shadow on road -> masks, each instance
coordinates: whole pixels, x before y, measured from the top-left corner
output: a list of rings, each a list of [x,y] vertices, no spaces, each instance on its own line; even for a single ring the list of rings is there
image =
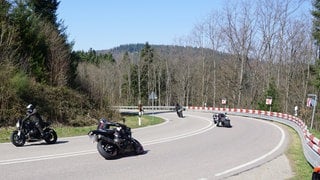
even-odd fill
[[[44,141],[37,141],[33,142],[29,142],[22,147],[26,147],[31,146],[29,147],[34,146],[39,146],[46,145],[51,146],[59,144],[64,144],[70,142],[68,141],[58,141],[54,144],[49,144]]]
[[[134,152],[130,153],[130,152],[122,154],[113,159],[109,159],[108,161],[113,160],[115,160],[128,157],[141,156],[146,155],[149,151],[150,150],[145,150],[143,153],[139,154],[135,154]]]

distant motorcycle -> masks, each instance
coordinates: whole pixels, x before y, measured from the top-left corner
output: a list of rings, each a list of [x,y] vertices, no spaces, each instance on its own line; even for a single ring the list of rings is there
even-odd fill
[[[231,127],[230,119],[229,118],[226,114],[227,113],[218,113],[213,115],[213,120],[215,124],[219,127],[221,126],[224,127]]]
[[[101,156],[108,160],[118,158],[120,155],[133,153],[133,154],[137,155],[145,153],[143,147],[138,140],[134,139],[131,135],[131,130],[132,129],[121,123],[109,122],[102,118],[99,122],[96,130],[89,131],[88,136],[94,141],[92,142],[97,142],[97,150]]]
[[[175,108],[178,116],[179,118],[183,118],[184,116],[183,115],[183,111],[184,109],[181,105],[177,104]]]
[[[12,144],[18,147],[22,146],[27,142],[32,142],[44,140],[49,144],[53,144],[56,143],[57,139],[57,134],[54,129],[50,128],[50,123],[46,122],[44,122],[43,127],[43,136],[41,136],[41,134],[36,125],[36,122],[34,122],[30,120],[25,120],[19,119],[16,124],[16,126],[17,130],[14,130],[11,135],[10,139],[11,139]]]
[[[179,108],[177,112],[178,116],[178,117],[183,118],[184,117],[183,114],[183,108],[180,108],[180,110]]]

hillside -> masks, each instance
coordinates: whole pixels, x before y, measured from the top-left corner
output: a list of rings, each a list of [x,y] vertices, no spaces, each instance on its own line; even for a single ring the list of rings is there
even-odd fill
[[[176,55],[181,54],[186,52],[192,56],[204,54],[204,56],[212,56],[213,51],[211,50],[213,49],[204,48],[200,48],[188,46],[187,47],[174,45],[154,45],[150,44],[151,47],[154,51],[160,57],[165,57],[169,55],[176,54]],[[102,50],[96,50],[97,55],[104,54],[112,54],[113,57],[117,60],[118,60],[122,59],[124,54],[127,52],[130,54],[134,54],[135,55],[139,54],[141,50],[145,47],[145,44],[140,43],[136,44],[126,44],[115,47],[110,49]],[[230,56],[230,54],[222,53],[223,52],[214,51],[214,57],[221,60],[225,57]]]

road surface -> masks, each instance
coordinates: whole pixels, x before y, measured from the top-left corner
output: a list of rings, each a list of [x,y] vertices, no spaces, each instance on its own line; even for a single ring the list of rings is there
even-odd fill
[[[166,119],[165,123],[159,125],[142,128],[133,129],[133,137],[140,141],[146,151],[144,155],[122,157],[115,160],[106,160],[96,151],[96,143],[92,143],[87,136],[64,138],[58,138],[57,144],[48,145],[43,142],[29,143],[22,147],[16,147],[9,143],[0,143],[0,167],[1,179],[17,179],[21,180],[54,179],[72,180],[87,179],[144,179],[175,180],[180,179],[189,180],[223,179],[241,179],[245,177],[254,179],[261,174],[263,180],[263,174],[259,172],[253,176],[248,176],[248,173],[257,171],[258,167],[263,167],[280,158],[280,164],[289,164],[285,160],[281,159],[288,143],[287,133],[278,125],[271,122],[244,117],[230,116],[232,128],[216,127],[212,122],[212,113],[191,112],[187,111],[184,118],[178,118],[175,112],[160,113],[155,115]]]

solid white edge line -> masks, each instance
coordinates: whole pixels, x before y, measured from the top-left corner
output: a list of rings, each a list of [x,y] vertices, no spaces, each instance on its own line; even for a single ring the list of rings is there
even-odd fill
[[[52,159],[56,159],[60,158],[76,156],[83,155],[91,154],[96,153],[96,150],[86,150],[88,151],[83,151],[67,153],[57,154],[42,156],[34,157],[24,158],[14,159],[4,160],[0,161],[0,165],[16,164],[17,163],[31,162],[45,160]]]

